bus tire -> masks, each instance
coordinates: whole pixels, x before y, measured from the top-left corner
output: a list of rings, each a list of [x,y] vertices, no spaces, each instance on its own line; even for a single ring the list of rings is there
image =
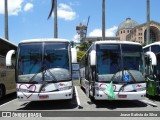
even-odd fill
[[[3,85],[0,85],[0,99],[2,99],[4,97],[5,93],[5,89]]]
[[[67,103],[71,103],[73,99],[71,98],[72,99],[67,99],[66,101]]]
[[[93,101],[94,101],[94,96],[90,95],[89,96],[90,100]]]
[[[150,96],[146,91],[146,97],[149,98]]]
[[[74,99],[74,95],[71,95],[73,96],[69,99],[64,100],[69,103],[73,103],[72,102]]]
[[[151,96],[148,91],[148,89],[146,89],[146,97],[150,99],[151,97]]]

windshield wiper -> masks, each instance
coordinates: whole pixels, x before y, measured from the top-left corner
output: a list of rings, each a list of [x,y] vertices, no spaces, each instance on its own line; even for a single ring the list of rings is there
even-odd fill
[[[123,88],[126,87],[128,84],[128,82],[125,82],[120,88],[118,92],[118,95],[120,91],[125,89]],[[126,70],[129,74],[134,82],[136,82],[135,78],[133,76],[129,70]]]
[[[46,58],[47,55],[44,55],[43,62],[43,70],[47,71],[52,77],[54,80],[55,81],[57,82],[57,79],[56,78],[49,69],[47,69],[45,64],[46,60],[47,56]],[[52,54],[53,54],[53,53],[52,52]]]
[[[55,77],[49,69],[45,70],[50,74],[55,81],[57,81],[56,77]]]
[[[121,68],[119,67],[121,66],[117,65],[117,69],[115,74],[112,76],[111,81],[114,81],[114,79],[118,72],[120,72],[117,70]]]
[[[120,88],[118,92],[118,95],[120,91],[125,89],[123,88],[126,87],[128,84],[128,82],[125,82]],[[135,78],[134,78],[129,69],[127,69],[129,70],[125,69],[129,74],[134,82],[136,82]],[[125,66],[125,68],[126,68],[126,67]]]
[[[38,82],[36,81],[30,81],[30,83],[34,84],[38,84]]]
[[[32,82],[33,83],[37,81],[34,81],[33,81],[37,74],[40,73],[40,72],[42,68],[42,66],[39,71],[33,75],[31,79],[30,78],[29,83]],[[37,82],[37,83],[38,83],[39,82]]]
[[[42,67],[44,72],[42,72],[42,79],[43,77],[42,81],[43,79],[41,87],[39,89],[38,96],[40,96],[40,94],[43,88],[47,85],[49,84],[47,83],[53,83],[54,81],[45,80],[45,75],[46,71],[49,72],[49,73],[56,82],[57,82],[57,80],[55,76],[49,71],[51,70],[46,69],[46,65],[45,67],[44,63]]]

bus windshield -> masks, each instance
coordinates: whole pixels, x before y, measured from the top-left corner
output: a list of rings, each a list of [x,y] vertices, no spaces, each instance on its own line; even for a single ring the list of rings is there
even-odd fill
[[[143,76],[144,72],[142,54],[142,47],[138,45],[118,44],[120,45],[115,44],[111,45],[103,45],[99,44],[101,45],[97,45],[96,49],[97,51],[97,68],[98,80],[100,81],[104,81],[123,82],[141,82],[145,80]]]
[[[68,43],[59,43],[47,42],[45,43],[30,43],[20,44],[19,47],[18,59],[17,64],[18,62],[17,67],[18,81],[16,82],[36,82],[38,83],[44,81],[49,81],[54,82],[64,80],[69,80],[71,79],[71,75],[69,62],[69,58]]]

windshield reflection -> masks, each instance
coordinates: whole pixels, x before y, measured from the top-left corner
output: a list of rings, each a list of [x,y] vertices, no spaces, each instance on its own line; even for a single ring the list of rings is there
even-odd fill
[[[68,45],[68,43],[44,43],[46,44],[40,43],[35,43],[29,44],[21,44],[19,47],[18,69],[18,82],[32,82],[51,81],[66,80],[71,79],[71,75],[70,71]]]
[[[141,46],[133,45],[124,45],[126,44],[118,45],[109,45],[105,44],[107,45],[97,45],[97,70],[98,80],[101,81],[107,81],[122,82],[126,82],[125,79],[126,76],[129,77],[127,82],[137,82],[144,81],[144,79],[143,75],[144,71],[142,55],[142,48]]]

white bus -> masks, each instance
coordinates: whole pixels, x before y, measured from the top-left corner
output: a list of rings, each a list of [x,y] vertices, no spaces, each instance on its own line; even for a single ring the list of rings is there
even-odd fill
[[[146,91],[146,82],[144,76],[144,57],[141,44],[133,42],[123,41],[95,41],[97,42],[93,43],[81,60],[80,65],[80,81],[81,87],[83,87],[88,97],[90,97],[96,100],[137,100],[142,99],[145,97]]]
[[[10,67],[6,67],[5,62],[5,57],[7,53],[10,49],[16,50],[17,48],[17,46],[9,41],[5,39],[1,38],[0,39],[0,100],[4,95],[12,93],[16,91],[15,75],[15,68],[14,70],[15,60],[15,56],[13,56],[13,58],[12,63]]]
[[[148,97],[153,96],[160,96],[160,61],[159,63],[160,59],[160,42],[156,42],[145,46],[144,48],[143,46],[143,49],[146,54],[146,77],[147,85],[146,90]],[[148,53],[152,53],[151,54],[149,57]]]
[[[73,95],[73,91],[72,72],[72,67],[71,62],[77,62],[76,59],[76,51],[72,50],[72,52],[68,40],[62,39],[33,39],[31,40],[25,40],[20,42],[16,53],[17,54],[16,65],[16,82],[17,94],[18,100],[25,101],[23,100],[32,101],[50,100],[69,99],[67,100],[72,99]],[[10,65],[11,57],[15,52],[14,50],[10,50],[7,55],[6,58],[6,63],[8,66]]]

